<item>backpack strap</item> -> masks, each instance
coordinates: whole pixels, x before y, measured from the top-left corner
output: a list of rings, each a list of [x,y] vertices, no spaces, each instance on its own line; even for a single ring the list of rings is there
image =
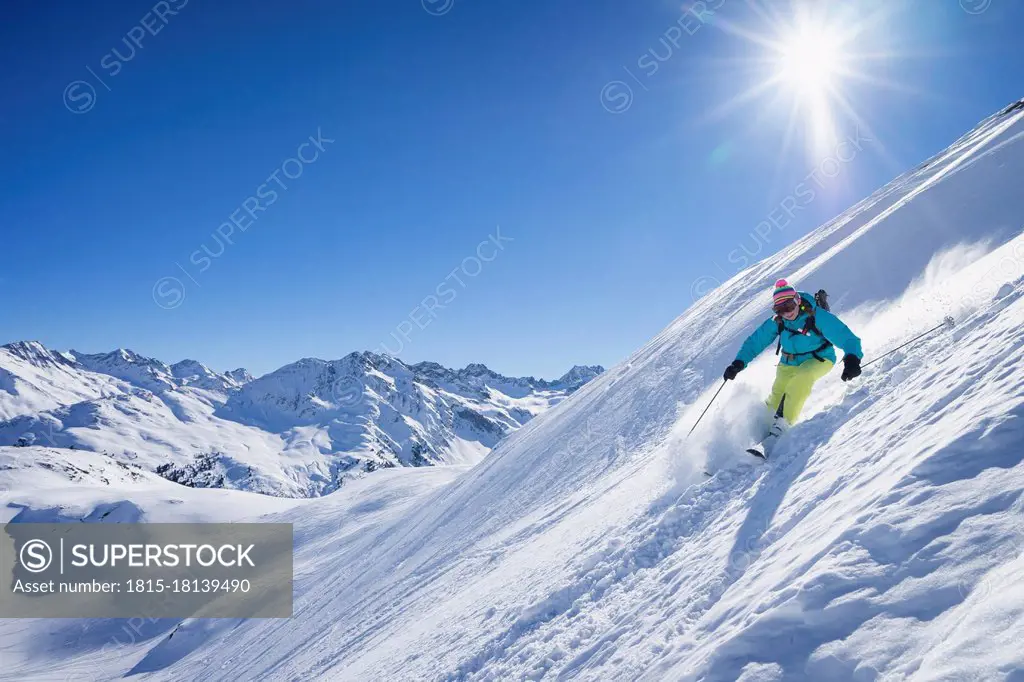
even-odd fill
[[[810,355],[821,362],[826,360],[818,354],[834,345],[821,333],[816,324],[813,305],[802,296],[801,297],[800,311],[808,313],[808,317],[804,324],[803,329],[799,332],[791,330],[785,326],[783,319],[777,314],[775,318],[778,325],[778,330],[779,340],[777,345],[776,354],[781,354],[788,358],[796,357],[802,355]],[[782,335],[783,331],[788,331],[792,334],[802,333],[804,334],[813,333],[818,336],[823,340],[823,344],[814,350],[801,353],[782,353],[781,349]]]

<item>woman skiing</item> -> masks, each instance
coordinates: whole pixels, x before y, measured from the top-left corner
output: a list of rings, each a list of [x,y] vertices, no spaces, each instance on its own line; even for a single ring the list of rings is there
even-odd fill
[[[773,297],[773,316],[764,321],[744,342],[731,365],[725,370],[724,380],[732,380],[776,338],[780,337],[776,353],[782,352],[775,380],[766,403],[774,420],[760,450],[752,447],[751,453],[766,459],[777,441],[798,418],[815,382],[827,374],[837,361],[833,345],[837,345],[844,350],[842,380],[847,381],[861,375],[860,362],[862,354],[860,339],[837,317],[827,310],[827,301],[796,290],[783,279],[776,281]]]

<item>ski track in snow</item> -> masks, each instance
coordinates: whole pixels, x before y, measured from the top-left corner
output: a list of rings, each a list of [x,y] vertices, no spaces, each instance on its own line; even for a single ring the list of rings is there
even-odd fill
[[[705,682],[1024,680],[1024,417],[1024,205],[1018,182],[1024,175],[1024,112],[992,117],[925,164],[894,181],[823,227],[733,278],[698,302],[641,350],[505,440],[480,465],[462,470],[385,472],[320,499],[282,503],[262,519],[296,523],[295,617],[289,620],[237,621],[187,620],[163,625],[128,645],[103,648],[120,622],[85,621],[93,636],[45,621],[0,622],[5,679],[118,679],[129,673],[141,680],[663,680]],[[805,287],[824,285],[865,344],[866,362],[954,314],[957,323],[876,362],[855,382],[842,384],[835,369],[824,379],[768,465],[741,454],[753,432],[776,360],[767,353],[731,382],[690,439],[684,436],[721,382],[720,374],[742,340],[765,316],[766,288],[783,273]],[[146,520],[180,514],[167,481],[128,483],[95,463],[83,468],[81,487],[57,492],[49,469],[44,497],[67,514],[83,516],[121,499]],[[98,498],[96,476],[118,481],[117,491]],[[180,496],[202,508],[211,491],[188,491]],[[23,510],[30,494],[4,493]],[[220,511],[212,504],[196,512],[214,520]]]

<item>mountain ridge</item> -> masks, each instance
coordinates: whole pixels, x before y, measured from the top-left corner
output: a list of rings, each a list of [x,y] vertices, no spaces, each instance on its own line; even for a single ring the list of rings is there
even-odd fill
[[[148,469],[187,486],[235,488],[289,496],[322,495],[337,489],[348,479],[395,466],[428,466],[477,462],[504,437],[547,410],[604,370],[598,366],[577,366],[551,382],[528,377],[506,377],[477,362],[454,370],[430,361],[410,365],[386,355],[357,350],[333,361],[305,357],[257,378],[243,368],[221,373],[192,358],[170,364],[125,348],[99,353],[53,351],[37,341],[19,341],[0,346],[0,445],[40,445],[96,451],[131,462],[142,461]]]
[[[84,360],[93,366],[119,358],[124,364],[139,364],[155,368],[166,368],[168,374],[177,378],[187,378],[182,372],[192,368],[198,368],[213,375],[232,377],[239,385],[258,378],[243,367],[219,373],[198,360],[186,358],[171,364],[153,357],[144,355],[126,347],[119,347],[108,352],[87,353],[72,349],[67,351],[51,349],[38,340],[25,339],[13,341],[0,345],[0,349],[4,349],[27,360],[33,357],[46,358],[58,363],[71,364]],[[575,365],[557,379],[547,380],[530,375],[517,377],[502,374],[490,368],[485,363],[469,363],[463,368],[450,368],[433,361],[422,361],[411,364],[389,355],[365,350],[351,352],[335,360],[328,360],[315,356],[308,356],[292,362],[268,373],[272,373],[294,364],[309,361],[324,363],[336,362],[351,357],[367,358],[378,362],[384,357],[421,372],[436,371],[464,376],[487,376],[505,380],[523,381],[547,388],[571,385],[577,387],[606,370],[602,365]]]

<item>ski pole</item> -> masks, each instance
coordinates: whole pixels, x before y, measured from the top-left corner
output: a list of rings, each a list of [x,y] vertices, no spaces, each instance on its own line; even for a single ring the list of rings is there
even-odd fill
[[[897,347],[887,352],[862,366],[862,369],[895,352],[925,336],[945,326],[951,326],[954,324],[954,320],[951,316],[947,316],[941,324],[925,332]]]
[[[688,433],[687,437],[691,434],[711,406],[718,395],[724,387],[727,381],[723,380],[723,383],[716,392],[709,403],[693,426]]]

